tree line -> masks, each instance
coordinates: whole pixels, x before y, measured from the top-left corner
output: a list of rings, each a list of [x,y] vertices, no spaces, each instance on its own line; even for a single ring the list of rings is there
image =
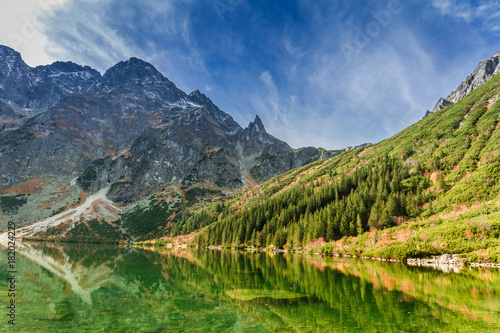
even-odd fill
[[[219,203],[211,208],[196,213],[186,212],[179,216],[172,235],[184,234],[208,226],[196,239],[200,246],[212,245],[268,247],[272,245],[279,248],[297,248],[321,238],[327,241],[337,240],[343,237],[360,235],[372,228],[381,229],[389,228],[419,215],[424,204],[435,197],[432,191],[425,191],[431,184],[430,180],[424,176],[424,171],[419,164],[411,168],[398,157],[384,156],[356,168],[352,173],[339,173],[333,169],[326,177],[276,193],[271,197],[249,205],[242,210],[228,203]]]

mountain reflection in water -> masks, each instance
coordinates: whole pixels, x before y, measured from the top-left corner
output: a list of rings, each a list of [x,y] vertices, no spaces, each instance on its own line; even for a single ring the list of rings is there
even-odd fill
[[[83,244],[58,244],[30,243],[19,249],[16,260],[16,332],[65,332],[69,331],[154,332],[318,332],[330,331],[369,332],[414,331],[440,332],[459,331],[493,331],[500,326],[500,271],[495,269],[464,269],[459,273],[446,274],[432,269],[412,267],[400,264],[349,259],[325,258],[302,255],[270,255],[266,253],[242,253],[235,251],[217,251],[182,249],[141,249]],[[10,299],[7,295],[7,276],[4,272],[0,282],[0,298],[6,306]],[[7,251],[0,250],[0,261],[7,263]],[[5,318],[0,326],[7,325]]]

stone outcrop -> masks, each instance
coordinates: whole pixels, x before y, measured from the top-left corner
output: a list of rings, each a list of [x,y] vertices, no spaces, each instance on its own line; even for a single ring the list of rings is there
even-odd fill
[[[438,102],[436,104],[431,112],[435,112],[440,110],[444,108],[453,104],[455,104],[448,99],[440,98]]]
[[[467,77],[467,79],[462,82],[459,87],[446,98],[449,102],[454,103],[458,102],[460,100],[478,87],[486,82],[495,75],[500,72],[500,50],[494,56],[488,59],[481,62],[477,67],[473,73]]]
[[[500,72],[500,50],[494,56],[479,63],[479,64],[472,74],[467,77],[467,79],[462,82],[457,89],[450,94],[446,99],[442,98],[437,102],[432,111],[427,111],[425,116],[440,110],[457,102],[481,85],[483,84]]]

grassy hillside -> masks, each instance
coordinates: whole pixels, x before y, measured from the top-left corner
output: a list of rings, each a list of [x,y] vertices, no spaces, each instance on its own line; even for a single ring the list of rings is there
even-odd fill
[[[289,249],[313,249],[325,252],[336,252],[403,259],[408,257],[442,253],[469,253],[489,261],[500,261],[500,194],[500,132],[498,128],[500,112],[500,76],[498,75],[457,103],[425,118],[392,137],[372,146],[345,152],[328,160],[319,161],[276,177],[256,188],[230,200],[190,208],[175,216],[175,227],[163,231],[163,235],[173,236],[188,233],[203,228],[196,241],[200,245],[275,247]]]

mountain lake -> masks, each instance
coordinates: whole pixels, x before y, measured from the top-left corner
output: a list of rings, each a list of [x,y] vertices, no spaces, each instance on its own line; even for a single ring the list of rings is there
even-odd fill
[[[500,270],[492,268],[465,268],[445,271],[426,268],[411,267],[401,263],[391,263],[349,258],[330,258],[309,255],[186,249],[149,249],[87,244],[47,243],[18,243],[15,261],[15,295],[9,296],[10,274],[2,269],[0,283],[0,298],[3,303],[1,330],[18,332],[496,332],[500,329]],[[10,299],[15,299],[15,326],[8,324]],[[4,248],[0,253],[0,262],[8,264],[8,253]]]

